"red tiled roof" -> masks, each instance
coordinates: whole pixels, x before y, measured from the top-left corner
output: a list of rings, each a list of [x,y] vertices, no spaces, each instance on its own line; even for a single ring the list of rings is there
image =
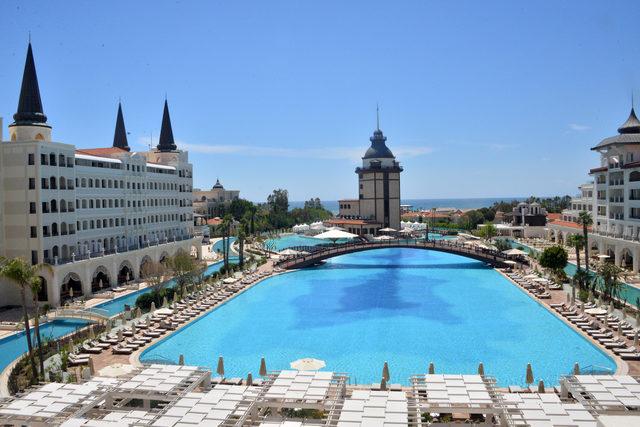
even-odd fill
[[[223,221],[221,218],[217,217],[216,218],[208,219],[207,221],[207,225],[220,225]]]
[[[550,221],[556,221],[561,219],[562,215],[561,213],[548,213],[547,216],[547,220]]]
[[[127,151],[120,148],[114,147],[110,147],[106,148],[102,148],[82,149],[77,149],[76,152],[77,153],[88,155],[107,157],[110,157],[110,155],[128,153]]]
[[[626,169],[629,168],[633,168],[640,167],[640,161],[636,161],[638,162],[633,162],[625,164],[625,165],[622,167]]]
[[[582,229],[582,225],[574,222],[561,220],[557,220],[553,221],[552,225],[556,225],[561,226],[573,228]],[[591,230],[591,227],[588,227],[588,230]]]

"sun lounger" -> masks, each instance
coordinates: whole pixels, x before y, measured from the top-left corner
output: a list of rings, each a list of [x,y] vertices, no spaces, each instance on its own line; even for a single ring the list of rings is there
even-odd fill
[[[78,355],[74,353],[70,353],[68,357],[68,361],[69,365],[73,366],[77,365],[86,364],[89,362],[89,356],[79,355]]]
[[[638,353],[624,354],[623,353],[620,357],[624,360],[640,360],[640,352],[636,352]]]
[[[112,353],[115,354],[123,354],[127,355],[132,354],[134,350],[131,348],[127,346],[117,346],[112,348]]]
[[[82,353],[98,354],[101,353],[103,349],[99,347],[93,347],[86,343],[83,343],[80,349],[81,354]]]

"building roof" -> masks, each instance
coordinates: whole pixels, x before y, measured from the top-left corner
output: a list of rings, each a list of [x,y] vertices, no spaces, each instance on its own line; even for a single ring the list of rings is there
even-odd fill
[[[575,222],[570,221],[558,220],[554,220],[554,221],[548,224],[549,225],[565,227],[574,228],[582,230],[583,226]],[[591,230],[591,227],[588,227],[588,230]]]
[[[354,219],[333,218],[326,221],[325,222],[330,224],[341,225],[339,224],[350,225],[379,225],[380,223],[372,220]]]
[[[126,151],[130,151],[128,143],[127,135],[124,122],[121,104],[119,101],[118,107],[116,124],[113,142],[113,147],[122,149]]]
[[[383,133],[380,129],[376,129],[373,135],[370,139],[371,145],[365,153],[363,159],[380,158],[394,158],[394,155],[386,145],[386,138]]]
[[[79,149],[75,150],[77,153],[101,157],[110,157],[113,155],[128,153],[128,150],[123,149],[118,147],[108,147],[106,148],[97,148]]]
[[[159,151],[164,152],[176,151],[177,147],[174,139],[168,106],[167,100],[165,99],[161,129],[159,141],[157,147]]]
[[[549,221],[553,221],[560,220],[562,216],[562,214],[558,213],[548,213],[547,216],[547,220]]]
[[[224,189],[223,185],[220,182],[218,178],[216,181],[216,182],[212,188],[213,189]]]
[[[47,117],[44,113],[40,95],[39,87],[31,43],[29,41],[25,64],[20,94],[17,111],[14,115],[14,124],[19,125],[30,125],[37,124],[42,125],[47,123]]]
[[[619,135],[603,139],[598,145],[592,148],[592,150],[598,150],[613,145],[640,144],[640,119],[639,121],[632,106],[628,119],[618,128]]]

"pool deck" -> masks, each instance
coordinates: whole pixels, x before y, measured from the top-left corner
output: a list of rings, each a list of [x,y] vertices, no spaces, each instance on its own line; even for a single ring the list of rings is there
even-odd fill
[[[635,375],[640,375],[640,361],[628,361],[622,359],[612,351],[606,348],[597,341],[561,315],[552,308],[550,304],[559,304],[566,303],[566,291],[562,290],[550,290],[551,298],[545,299],[538,298],[530,291],[520,286],[502,271],[495,269],[511,283],[522,291],[528,294],[530,297],[541,305],[592,344],[604,352],[613,359],[617,366],[616,373],[620,375],[626,374]],[[626,340],[629,346],[633,345],[633,340]],[[611,331],[615,334],[617,331]]]

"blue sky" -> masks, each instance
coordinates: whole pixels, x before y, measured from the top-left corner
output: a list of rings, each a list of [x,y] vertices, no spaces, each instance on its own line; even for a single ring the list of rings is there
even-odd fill
[[[55,140],[83,147],[104,147],[112,143],[118,97],[122,98],[130,145],[143,150],[152,135],[157,144],[164,96],[168,94],[175,136],[180,147],[188,149],[195,169],[194,184],[207,189],[219,177],[224,185],[255,201],[264,200],[274,187],[288,188],[292,201],[316,197],[329,200],[357,195],[356,167],[375,126],[375,104],[380,103],[381,125],[392,150],[404,166],[402,188],[403,198],[477,197],[572,194],[599,160],[589,148],[613,133],[628,115],[632,89],[640,99],[640,1],[440,2],[418,1],[150,1],[66,2],[4,0],[0,3],[2,54],[0,73],[0,114],[8,125],[16,107],[28,35],[31,31],[43,102]]]

